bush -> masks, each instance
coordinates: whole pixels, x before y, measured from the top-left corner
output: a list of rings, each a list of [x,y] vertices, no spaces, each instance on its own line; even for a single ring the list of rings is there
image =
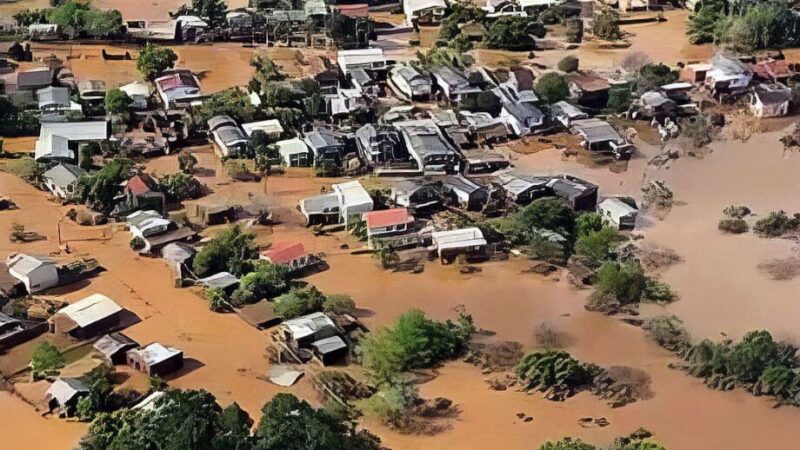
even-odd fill
[[[793,217],[789,217],[785,211],[781,210],[776,212],[771,212],[768,216],[757,221],[753,227],[753,231],[760,237],[773,238],[782,236],[790,232],[795,231],[800,227],[800,214],[795,213]]]
[[[575,235],[579,238],[587,235],[593,232],[601,231],[605,225],[602,217],[599,213],[593,212],[587,212],[579,215],[575,222]]]
[[[225,312],[230,310],[230,304],[226,298],[225,294],[223,290],[218,288],[212,288],[206,290],[204,294],[209,303],[209,309],[214,312]]]
[[[332,294],[326,296],[323,305],[323,311],[339,314],[350,313],[354,311],[356,307],[355,303],[349,295],[345,294]]]
[[[503,16],[493,22],[487,29],[487,34],[484,38],[483,43],[486,48],[518,51],[525,50],[532,50],[535,46],[535,41],[533,37],[541,38],[545,36],[546,30],[541,23],[533,21],[527,17],[515,17]]]
[[[311,286],[298,289],[294,289],[274,299],[274,313],[278,316],[286,320],[322,311],[326,297],[315,287]]]
[[[130,177],[133,164],[131,160],[121,158],[117,158],[108,162],[106,165],[96,172],[82,177],[78,180],[75,197],[81,202],[87,205],[92,209],[102,212],[107,213],[111,212],[117,203],[116,197],[122,190],[121,183]]]
[[[255,302],[264,299],[276,297],[284,293],[289,289],[290,273],[288,269],[284,266],[276,264],[262,262],[257,264],[254,271],[243,276],[240,282],[240,286],[235,290],[231,296],[231,303],[236,307]]]
[[[205,187],[196,178],[191,175],[186,174],[182,172],[170,173],[158,180],[159,190],[164,193],[169,202],[178,203],[188,199],[196,199],[202,197],[205,193]]]
[[[551,400],[563,400],[592,385],[594,378],[601,370],[598,366],[591,364],[585,364],[571,357],[569,353],[565,351],[550,350],[542,352],[534,352],[526,354],[516,367],[516,373],[523,389],[529,391],[547,392],[547,398]]]
[[[561,74],[554,72],[548,72],[539,77],[534,87],[534,90],[538,97],[544,102],[548,104],[552,104],[565,99],[569,96],[570,92],[568,84],[565,78]]]
[[[254,243],[255,235],[243,231],[239,225],[231,225],[203,247],[193,259],[193,272],[199,277],[204,277],[221,272],[226,271],[238,276],[250,272],[253,266],[253,261],[258,258],[258,249]]]
[[[245,163],[238,160],[231,159],[224,162],[224,167],[226,172],[229,177],[236,179],[250,173],[250,172]]]
[[[362,344],[362,364],[370,377],[380,384],[393,381],[402,372],[413,369],[431,367],[446,359],[454,357],[461,353],[474,330],[471,316],[461,313],[457,322],[448,321],[442,322],[428,319],[422,311],[413,309],[401,315],[393,325],[367,335]]]
[[[609,112],[616,113],[622,113],[629,110],[632,102],[633,98],[630,88],[626,86],[620,87],[612,87],[609,91],[608,99],[606,107]]]
[[[748,216],[753,212],[746,206],[742,205],[732,205],[727,207],[723,211],[723,213],[726,217],[736,219],[742,219]]]
[[[569,55],[560,60],[557,65],[557,68],[561,71],[569,73],[578,71],[579,65],[579,60],[576,56]]]
[[[735,234],[740,234],[745,233],[749,230],[749,226],[745,220],[736,218],[731,219],[723,219],[719,221],[718,225],[718,229],[726,233]]]
[[[637,89],[639,93],[643,93],[647,91],[656,90],[662,86],[677,81],[679,77],[678,73],[662,63],[647,63],[639,69],[636,80]]]
[[[605,262],[597,272],[595,290],[591,295],[587,307],[592,310],[608,310],[613,312],[626,305],[639,303],[643,298],[647,282],[647,278],[639,266],[633,263]]]
[[[118,88],[114,88],[107,91],[104,101],[105,109],[107,114],[124,114],[128,112],[133,100],[129,97],[127,93]]]
[[[567,237],[573,236],[575,224],[575,213],[563,200],[553,197],[546,197],[535,200],[523,210],[520,215],[520,219],[527,229],[541,229],[553,231]]]
[[[59,369],[63,368],[65,364],[65,360],[59,349],[47,342],[42,342],[35,347],[31,356],[30,367],[34,381],[49,376],[56,375],[59,373]]]
[[[660,209],[670,208],[672,206],[674,194],[664,181],[658,180],[653,180],[642,188],[642,194],[643,205],[646,207],[651,207],[653,206]]]
[[[619,16],[617,12],[611,9],[605,8],[599,14],[594,17],[592,30],[594,35],[600,39],[612,41],[621,39],[622,35],[619,25]]]
[[[643,329],[647,331],[647,336],[663,347],[671,351],[676,352],[682,351],[691,345],[691,339],[689,334],[683,326],[683,321],[675,315],[662,315],[647,319],[643,325]]]
[[[137,70],[148,79],[152,80],[158,77],[165,71],[174,67],[174,65],[178,58],[176,53],[172,49],[151,44],[148,43],[140,52],[137,58]]]
[[[618,231],[610,227],[604,227],[598,231],[589,231],[584,235],[579,237],[575,245],[575,253],[585,257],[592,266],[598,266],[608,259],[619,244],[627,239],[618,232]]]
[[[38,183],[41,179],[43,172],[42,167],[31,157],[26,156],[22,158],[10,160],[3,166],[3,170],[16,176],[24,180],[29,183]]]
[[[130,240],[129,244],[130,248],[135,251],[139,251],[145,248],[146,244],[145,240],[141,237],[139,236],[135,236]]]
[[[405,430],[410,428],[413,422],[413,409],[420,401],[418,390],[415,386],[408,383],[397,383],[395,384],[387,385],[378,390],[375,394],[368,398],[359,402],[359,408],[365,415],[376,417],[383,423],[401,430]]]

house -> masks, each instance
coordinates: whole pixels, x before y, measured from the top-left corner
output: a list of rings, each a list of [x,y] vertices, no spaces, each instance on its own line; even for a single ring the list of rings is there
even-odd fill
[[[38,67],[25,70],[20,70],[16,72],[16,82],[9,86],[5,85],[6,93],[23,92],[33,93],[34,92],[52,85],[54,73],[49,67]]]
[[[695,84],[704,82],[709,71],[712,70],[712,65],[705,63],[692,63],[690,64],[686,64],[681,70],[679,74],[679,80]]]
[[[139,173],[134,175],[126,181],[123,188],[123,192],[125,197],[125,206],[127,211],[150,209],[163,214],[165,210],[165,205],[166,201],[165,194],[159,190],[158,184],[149,174],[143,173]]]
[[[367,49],[339,50],[337,56],[337,61],[340,69],[344,75],[348,75],[353,70],[357,68],[361,68],[367,71],[385,71],[387,68],[387,61],[384,55],[383,49],[379,48],[365,48]]]
[[[60,280],[56,264],[53,260],[49,258],[18,253],[9,255],[6,261],[6,264],[9,274],[24,284],[25,288],[29,294],[39,292],[58,285]]]
[[[705,83],[706,87],[710,89],[713,95],[726,94],[735,94],[744,92],[749,86],[753,77],[753,73],[750,67],[739,60],[735,58],[718,51],[710,60],[711,69],[706,74]]]
[[[576,100],[579,105],[604,107],[607,103],[610,86],[609,81],[593,73],[587,72],[574,72],[566,75],[566,79],[570,88],[571,96]]]
[[[358,129],[355,134],[356,140],[356,145],[362,158],[371,166],[375,166],[403,161],[409,161],[410,157],[404,146],[402,138],[398,130],[391,126],[384,126],[380,125],[366,124]]]
[[[78,339],[87,339],[102,334],[119,325],[123,308],[111,299],[101,294],[96,293],[69,305],[56,312],[48,321],[51,333],[66,334]]]
[[[100,142],[108,140],[110,135],[109,130],[110,124],[106,121],[86,121],[82,122],[42,122],[39,137],[35,144],[35,160],[45,159],[57,161],[76,161],[77,151],[80,144],[88,142]]]
[[[148,83],[137,81],[118,87],[121,91],[125,92],[132,101],[130,108],[136,110],[147,110],[152,93],[152,86]]]
[[[78,378],[63,378],[59,377],[50,385],[44,397],[50,411],[59,411],[60,415],[66,417],[72,416],[76,411],[77,404],[80,399],[90,394],[90,387]]]
[[[77,166],[67,163],[60,163],[41,174],[45,187],[56,197],[62,199],[70,198],[74,194],[77,183],[79,179],[86,174],[86,171]]]
[[[245,155],[249,149],[250,141],[248,137],[231,117],[226,115],[217,115],[208,120],[208,126],[211,137],[214,144],[214,149],[220,158]]]
[[[341,337],[337,335],[338,336],[332,336],[315,341],[311,343],[311,349],[323,366],[328,366],[344,360],[350,351],[347,345]]]
[[[496,182],[505,192],[508,198],[514,202],[521,205],[526,205],[536,199],[550,195],[551,191],[547,184],[551,179],[547,177],[520,177],[509,174],[505,174],[497,177]]]
[[[782,84],[774,83],[776,84],[762,84],[755,86],[751,95],[750,108],[754,115],[760,118],[777,117],[784,116],[789,114],[792,101],[794,97],[792,91]]]
[[[483,208],[489,199],[489,192],[486,186],[480,185],[461,175],[447,176],[441,180],[442,184],[442,191],[444,195],[452,203],[463,209],[475,211]]]
[[[459,171],[458,157],[456,151],[446,139],[434,121],[429,119],[394,122],[394,126],[401,132],[406,148],[421,170],[427,174],[445,174]]]
[[[259,258],[268,262],[284,266],[293,271],[297,271],[305,269],[323,262],[319,256],[307,252],[303,244],[299,242],[281,243],[272,245],[269,249],[263,250],[259,253]]]
[[[516,67],[508,70],[507,75],[507,80],[502,84],[507,88],[511,90],[520,100],[533,103],[539,101],[533,90],[534,86],[534,74],[530,69],[523,67]]]
[[[755,78],[762,82],[787,84],[789,80],[794,73],[789,64],[786,60],[774,60],[769,60],[761,61],[750,65],[751,70]]]
[[[503,101],[500,117],[505,120],[509,127],[517,137],[527,136],[544,125],[545,115],[537,108],[527,103],[508,101]]]
[[[437,253],[441,262],[452,261],[457,255],[464,254],[468,256],[475,255],[483,251],[488,244],[479,228],[474,227],[472,228],[459,229],[444,231],[438,231],[431,233],[433,247]]]
[[[131,349],[139,347],[138,343],[122,333],[115,332],[106,335],[97,340],[93,345],[93,348],[102,355],[105,361],[112,365],[124,364],[126,361],[126,352]]]
[[[675,101],[669,98],[665,93],[657,91],[649,91],[642,94],[639,99],[634,101],[631,110],[631,117],[634,119],[644,118],[649,119],[656,118],[660,119],[668,117],[672,118],[676,116],[678,107]]]
[[[174,31],[172,34],[173,39],[179,42],[196,42],[209,28],[209,24],[199,17],[190,15],[181,15],[174,19],[173,23]]]
[[[308,167],[313,165],[313,155],[304,141],[298,138],[291,138],[293,139],[279,141],[275,143],[283,161],[288,167]]]
[[[406,233],[414,222],[414,217],[410,215],[407,208],[401,207],[386,210],[372,211],[364,214],[363,217],[366,225],[367,235],[368,239]]]
[[[341,118],[359,110],[364,110],[368,109],[368,105],[367,100],[362,91],[356,88],[352,89],[344,89],[339,87],[335,94],[326,94],[324,97],[324,111],[330,116],[334,118]]]
[[[308,225],[321,224],[347,224],[350,217],[358,216],[373,209],[373,201],[370,195],[363,187],[358,180],[332,185],[332,192],[304,199],[299,202],[298,208],[305,217]]]
[[[601,201],[597,206],[597,211],[602,217],[604,222],[620,230],[634,230],[638,211],[634,203],[631,199],[625,199],[610,197]]]
[[[574,211],[588,211],[595,210],[597,204],[598,186],[573,176],[565,175],[561,175],[552,178],[546,185],[553,193],[557,197],[562,198]]]
[[[196,283],[209,289],[219,289],[229,293],[235,289],[239,285],[240,281],[236,276],[228,272],[220,272],[204,278],[196,279]]]
[[[182,351],[176,348],[165,346],[159,343],[153,343],[143,348],[127,350],[126,354],[127,364],[135,370],[140,371],[150,376],[163,376],[176,371],[182,368],[184,364],[184,356]]]
[[[236,220],[238,206],[225,203],[217,204],[208,204],[201,201],[186,201],[182,203],[185,205],[187,218],[191,223],[206,226],[218,225],[232,222]]]
[[[359,216],[364,213],[372,211],[374,204],[372,199],[368,192],[364,188],[359,181],[351,181],[332,185],[333,192],[337,194],[339,202],[342,219],[341,223],[347,223],[348,219],[354,216]]]
[[[616,159],[626,159],[630,157],[634,150],[634,146],[628,140],[624,138],[607,122],[600,119],[592,118],[590,119],[577,120],[573,122],[573,128],[577,134],[583,137],[582,146],[592,152],[609,152],[613,154]]]
[[[462,156],[462,160],[464,164],[464,173],[468,175],[487,174],[496,172],[510,168],[511,162],[499,152],[478,148],[471,148],[469,149],[461,149]]]
[[[472,87],[466,75],[460,71],[448,66],[441,66],[434,69],[432,73],[435,82],[438,89],[442,94],[445,99],[455,102],[461,101],[463,95],[476,94],[482,91],[476,87]]]
[[[421,72],[409,65],[397,65],[390,70],[390,77],[391,85],[397,92],[401,96],[413,101],[414,100],[429,101],[432,93],[432,81],[429,75]]]
[[[31,40],[36,41],[55,40],[60,37],[60,27],[56,24],[45,24],[35,23],[28,26],[28,34]]]
[[[495,118],[486,112],[479,112],[459,111],[459,115],[466,124],[468,131],[472,134],[477,142],[481,143],[501,141],[506,140],[509,134],[506,121],[501,118]]]
[[[381,91],[379,84],[364,68],[356,68],[350,71],[350,80],[353,87],[355,89],[365,96],[374,98],[379,96]]]
[[[181,243],[171,243],[164,246],[161,250],[161,257],[168,261],[180,264],[189,264],[197,252],[195,248],[189,245]]]
[[[105,81],[99,80],[86,80],[78,83],[78,88],[80,99],[86,102],[95,103],[102,103],[106,94],[106,85]]]
[[[338,164],[341,156],[344,145],[339,134],[328,128],[318,128],[304,134],[303,140],[313,154],[313,159],[315,166],[319,166],[325,161],[331,161]]]
[[[574,121],[579,120],[588,119],[589,115],[577,107],[565,101],[560,101],[555,103],[551,107],[551,115],[565,128],[569,129]]]
[[[165,233],[171,228],[176,227],[175,222],[170,219],[163,218],[161,214],[152,210],[140,210],[128,215],[125,220],[130,232],[133,237],[138,237],[142,239],[159,234]]]
[[[670,99],[679,104],[684,104],[691,101],[690,92],[693,87],[693,84],[686,82],[679,82],[681,81],[667,84],[660,86],[660,90]]]
[[[176,69],[154,80],[158,94],[165,108],[170,109],[177,108],[188,105],[195,101],[201,100],[204,96],[201,91],[200,83],[197,78],[191,71],[184,69]]]
[[[414,211],[422,210],[439,205],[441,201],[440,185],[432,181],[419,178],[414,179],[403,179],[395,181],[391,188],[390,198],[395,205],[408,208]]]
[[[435,25],[440,23],[447,9],[447,3],[443,0],[403,0],[403,11],[406,17],[407,25],[415,27],[421,25]]]
[[[323,313],[315,313],[285,321],[280,325],[282,334],[287,343],[294,349],[306,349],[311,351],[324,366],[343,360],[349,354],[349,348],[341,337],[339,329],[333,320]]]
[[[15,346],[31,340],[46,331],[46,325],[41,323],[29,320],[20,320],[0,312],[0,351],[5,351]]]
[[[251,137],[256,130],[264,133],[270,138],[276,140],[280,138],[284,131],[283,127],[277,119],[266,120],[257,122],[245,123],[241,126],[247,136]]]
[[[303,199],[298,203],[298,210],[305,216],[307,225],[334,224],[341,224],[341,208],[339,196],[335,193],[328,193]]]
[[[59,87],[49,86],[36,92],[39,110],[44,114],[62,113],[71,111],[78,112],[82,111],[81,105],[71,100],[69,88],[65,87]]]

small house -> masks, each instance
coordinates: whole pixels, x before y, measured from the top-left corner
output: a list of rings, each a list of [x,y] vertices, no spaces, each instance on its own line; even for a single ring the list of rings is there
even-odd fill
[[[218,289],[229,293],[238,287],[240,280],[234,275],[228,272],[220,272],[203,278],[197,279],[196,283],[208,289]]]
[[[105,361],[112,365],[118,365],[126,363],[127,358],[126,354],[128,350],[139,347],[138,343],[122,333],[115,332],[106,335],[97,340],[93,345],[93,348],[102,355]]]
[[[298,205],[298,210],[305,216],[307,225],[340,224],[342,219],[340,202],[339,197],[336,193],[328,193],[301,199]]]
[[[340,210],[341,214],[341,223],[346,223],[350,217],[357,217],[366,212],[372,211],[374,204],[372,198],[360,182],[356,180],[332,185],[333,191],[339,199]]]
[[[634,230],[638,211],[634,202],[630,199],[625,199],[610,197],[600,202],[597,206],[597,211],[602,217],[604,222],[617,229],[622,230]]]
[[[177,226],[173,220],[162,217],[160,213],[152,210],[142,210],[129,215],[125,219],[132,237],[144,238],[164,233]]]
[[[260,252],[259,258],[268,262],[286,267],[292,271],[299,271],[322,263],[324,261],[317,255],[311,254],[307,252],[304,245],[300,242],[284,243],[274,244],[269,248]]]
[[[344,145],[339,134],[328,128],[317,128],[312,131],[305,133],[303,140],[313,154],[313,158],[315,165],[319,165],[326,161],[331,161],[338,162],[341,157]]]
[[[438,231],[431,233],[433,247],[437,253],[441,261],[451,261],[457,256],[461,254],[472,256],[479,254],[484,251],[487,243],[480,229],[475,227],[471,228],[459,229],[444,231]]]
[[[789,64],[786,60],[766,60],[764,61],[760,61],[750,66],[753,76],[760,81],[770,83],[778,83],[787,84],[794,73]]]
[[[574,72],[566,75],[566,78],[569,85],[572,98],[576,100],[578,104],[588,106],[598,106],[603,107],[607,104],[610,86],[609,81],[593,73],[587,72]]]
[[[313,155],[304,141],[298,138],[293,138],[291,139],[279,141],[275,143],[283,161],[288,167],[308,167],[313,165]]]
[[[395,205],[408,208],[414,211],[418,211],[423,210],[440,205],[442,197],[440,191],[440,186],[436,183],[432,181],[423,179],[402,179],[394,182],[391,188],[391,200]]]
[[[339,331],[334,321],[324,313],[318,312],[288,320],[283,321],[281,325],[281,329],[284,339],[297,348],[308,348],[312,343],[329,337],[338,335]]]
[[[407,208],[401,207],[386,210],[372,211],[364,214],[363,217],[365,221],[368,238],[390,236],[405,233],[409,231],[414,222],[414,218],[409,213]]]
[[[376,166],[398,162],[404,162],[409,161],[410,157],[403,144],[402,139],[398,130],[391,126],[386,126],[366,124],[357,130],[355,134],[356,140],[356,145],[362,158],[371,166]]]
[[[556,197],[562,198],[574,211],[588,211],[595,210],[597,204],[598,186],[579,178],[567,175],[561,175],[552,178],[547,184]]]
[[[445,174],[459,171],[458,156],[452,145],[444,136],[434,121],[429,119],[394,122],[394,126],[401,132],[405,146],[412,158],[416,161],[418,168],[427,174]]]
[[[5,85],[6,93],[23,92],[32,93],[50,86],[53,84],[54,73],[49,67],[37,67],[24,70],[18,70],[16,74],[16,83],[13,83],[12,86]]]
[[[351,83],[354,89],[358,91],[361,95],[374,98],[380,96],[381,89],[378,81],[363,68],[355,68],[349,72]]]
[[[577,107],[565,101],[559,101],[551,106],[551,114],[563,127],[569,129],[574,121],[579,120],[588,119],[589,115]]]
[[[344,75],[348,75],[353,70],[357,68],[361,68],[367,71],[385,71],[387,68],[387,61],[384,55],[383,49],[379,48],[364,48],[366,49],[343,50],[339,50],[337,56],[337,61],[340,68]]]
[[[44,257],[19,253],[10,255],[6,260],[6,264],[9,274],[24,284],[27,291],[30,294],[36,293],[58,285],[60,280],[56,264],[52,259]]]
[[[793,96],[792,91],[784,85],[775,83],[776,84],[761,84],[754,87],[751,95],[750,104],[750,109],[755,116],[761,118],[778,117],[785,116],[789,114]]]
[[[56,312],[49,320],[50,332],[60,334],[67,334],[78,339],[87,339],[102,334],[119,325],[123,308],[111,299],[101,294],[96,293],[69,305]]]
[[[457,69],[447,66],[441,66],[434,69],[432,72],[433,77],[436,83],[437,89],[441,92],[444,99],[456,102],[461,101],[462,96],[481,92],[480,88],[472,87],[466,75]]]
[[[80,144],[90,142],[99,142],[108,141],[110,134],[110,124],[106,121],[85,121],[81,122],[42,122],[39,137],[35,144],[35,160],[41,160],[75,162],[77,158],[77,151]]]
[[[67,163],[60,163],[43,173],[42,177],[45,187],[56,197],[62,199],[70,198],[75,192],[75,188],[79,179],[86,174],[86,171],[77,166]]]
[[[99,80],[86,80],[78,83],[78,90],[80,99],[85,102],[98,104],[103,102],[107,91],[105,81]]]
[[[657,118],[676,117],[678,107],[675,101],[671,100],[665,93],[657,91],[649,91],[642,94],[639,99],[634,101],[631,109],[632,113],[631,116],[633,119],[644,118],[648,119]]]
[[[547,184],[551,179],[547,177],[521,177],[508,174],[497,177],[497,182],[504,191],[509,199],[514,202],[521,205],[526,205],[539,198],[549,195],[551,191]]]
[[[48,114],[58,114],[72,111],[75,112],[82,112],[81,106],[71,100],[69,88],[63,87],[48,86],[48,87],[36,91],[38,106],[43,115]]]
[[[753,77],[753,73],[750,67],[742,62],[738,59],[727,55],[721,52],[717,52],[712,58],[710,62],[711,68],[706,74],[705,85],[711,90],[712,95],[725,94],[735,94],[743,92],[749,87]]]
[[[703,83],[706,79],[707,74],[712,68],[711,64],[703,63],[692,63],[684,66],[679,73],[679,80],[695,84]]]
[[[165,211],[166,198],[164,193],[159,190],[157,182],[148,174],[142,172],[134,175],[125,182],[123,188],[124,200],[127,210],[138,210],[150,209],[162,213]]]
[[[349,353],[349,347],[341,337],[337,335],[318,340],[311,343],[311,349],[323,366],[328,366],[345,360],[345,359]]]
[[[69,417],[75,414],[78,401],[82,398],[90,394],[90,387],[78,378],[62,378],[60,377],[52,383],[46,392],[45,397],[46,402],[50,411],[58,411],[60,416]]]
[[[474,211],[480,210],[485,206],[489,199],[489,192],[487,187],[479,184],[461,175],[448,176],[441,180],[443,194],[452,203],[463,209]]]
[[[152,96],[152,89],[151,84],[140,81],[135,81],[119,87],[122,92],[125,92],[132,101],[130,108],[136,110],[147,110],[149,105],[151,94]]]
[[[166,109],[172,109],[187,106],[195,101],[200,100],[204,97],[198,79],[191,71],[183,69],[176,69],[154,80],[158,94]]]
[[[242,124],[242,128],[248,137],[252,137],[254,132],[259,131],[264,133],[271,139],[276,140],[280,138],[284,131],[283,127],[277,119],[269,119],[269,120],[247,123]]]
[[[440,23],[447,9],[447,3],[443,0],[403,0],[403,11],[406,17],[407,25],[415,27],[421,25],[435,25]]]
[[[617,159],[626,159],[630,157],[634,150],[634,146],[626,139],[621,136],[612,125],[601,119],[592,118],[590,119],[577,120],[573,122],[573,128],[577,134],[583,138],[582,146],[591,152],[610,153]]]
[[[165,346],[159,343],[153,343],[143,348],[133,349],[126,351],[127,364],[135,370],[140,371],[150,376],[163,376],[181,369],[184,364],[184,356],[182,351],[176,348]]]
[[[536,107],[527,103],[519,102],[507,101],[503,103],[500,115],[501,118],[505,119],[509,127],[516,136],[526,136],[530,134],[535,130],[543,126],[545,117],[543,113]]]
[[[400,96],[413,101],[416,100],[429,101],[432,93],[432,83],[430,75],[421,72],[415,68],[409,65],[398,65],[390,70],[390,76],[391,86],[396,90]]]
[[[481,148],[461,149],[464,165],[464,173],[468,175],[485,174],[493,173],[504,170],[510,167],[511,163],[505,156],[498,152]]]
[[[666,84],[661,86],[660,89],[668,98],[679,104],[684,104],[691,101],[690,92],[693,86],[690,82],[677,82]]]
[[[249,138],[233,119],[229,116],[225,115],[220,115],[210,118],[207,123],[215,151],[220,158],[233,156],[234,157],[245,155],[249,147]]]

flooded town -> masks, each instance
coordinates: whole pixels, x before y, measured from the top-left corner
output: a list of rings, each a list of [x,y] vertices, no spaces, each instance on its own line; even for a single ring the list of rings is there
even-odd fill
[[[312,0],[0,0],[0,448],[12,450],[191,449],[212,450],[357,449],[712,450],[797,449],[800,436],[800,196],[792,195],[800,167],[800,9],[783,0],[410,0],[360,3]]]

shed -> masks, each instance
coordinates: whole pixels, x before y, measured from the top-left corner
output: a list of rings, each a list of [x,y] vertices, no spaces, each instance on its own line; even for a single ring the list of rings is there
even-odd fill
[[[29,295],[59,285],[59,275],[54,261],[50,258],[19,253],[10,255],[6,260],[6,264],[9,274],[24,284]]]
[[[284,131],[283,127],[277,119],[266,120],[257,122],[243,123],[242,127],[247,136],[251,137],[255,131],[259,131],[263,132],[268,136],[274,139],[279,138]]]
[[[86,171],[75,165],[62,162],[43,173],[42,177],[45,187],[56,197],[63,199],[69,198],[74,194],[78,179],[85,175]]]
[[[299,138],[277,141],[275,144],[278,148],[279,153],[285,164],[289,167],[307,167],[313,165],[313,156],[306,144]]]
[[[281,325],[281,328],[287,341],[298,347],[303,347],[307,348],[312,343],[329,337],[338,335],[338,330],[333,320],[323,313],[319,312],[284,321]]]
[[[431,233],[433,245],[438,254],[439,258],[443,261],[459,254],[475,254],[483,250],[487,244],[481,230],[476,227],[459,229],[444,231],[438,231]]]
[[[221,272],[214,274],[207,277],[198,279],[197,283],[207,288],[212,289],[230,290],[238,286],[240,281],[236,276],[228,272]]]
[[[50,386],[46,392],[45,397],[48,407],[51,411],[60,410],[61,414],[65,416],[71,416],[75,413],[75,409],[80,398],[90,394],[90,388],[84,382],[77,378],[57,378]]]
[[[605,222],[614,227],[621,230],[634,230],[638,211],[632,199],[625,199],[610,197],[600,202],[597,206],[597,211],[602,217]]]
[[[102,354],[104,359],[109,363],[113,365],[124,364],[126,361],[126,352],[131,349],[138,347],[140,345],[135,341],[122,333],[114,332],[106,335],[102,337],[93,344],[93,348],[97,351]]]
[[[62,308],[49,319],[50,331],[54,333],[67,334],[79,339],[87,339],[103,333],[116,326],[120,323],[120,316],[123,308],[107,296],[97,293]]]
[[[143,348],[128,350],[126,354],[128,365],[138,371],[143,372],[151,376],[162,376],[176,371],[182,368],[184,363],[184,356],[182,351],[176,348],[165,346],[159,343],[153,343]]]
[[[311,344],[315,357],[316,355],[325,367],[340,361],[347,357],[349,350],[348,346],[340,336],[336,335],[315,341]]]
[[[774,84],[763,84],[755,86],[751,95],[750,108],[754,115],[760,118],[775,117],[786,116],[789,112],[791,103],[794,97],[792,91],[788,88],[781,84],[776,83]]]
[[[597,204],[598,186],[579,178],[568,175],[560,175],[551,179],[547,185],[554,193],[558,197],[564,200],[572,209],[577,211],[584,210],[594,210]]]
[[[409,231],[409,225],[414,223],[414,217],[409,214],[408,209],[403,207],[385,210],[373,211],[364,214],[363,217],[366,223],[367,233],[368,238],[384,236],[405,233]]]

